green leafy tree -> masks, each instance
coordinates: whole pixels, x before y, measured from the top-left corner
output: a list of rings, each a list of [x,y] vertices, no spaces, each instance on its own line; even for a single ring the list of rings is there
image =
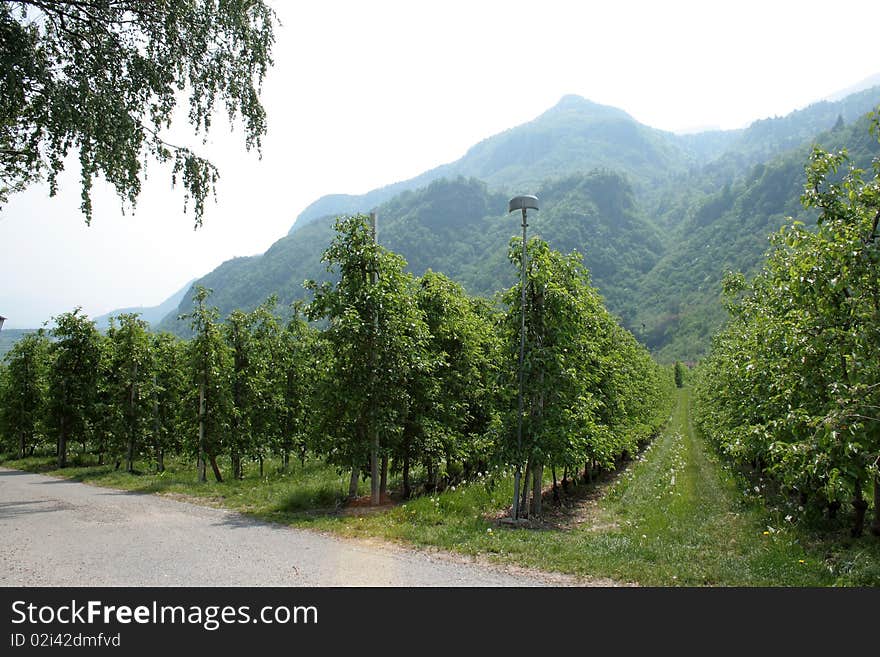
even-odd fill
[[[410,469],[415,456],[425,467],[428,490],[435,489],[441,476],[449,481],[468,476],[472,471],[485,470],[496,446],[490,436],[498,421],[497,369],[496,360],[499,345],[493,323],[494,317],[487,305],[469,297],[461,286],[443,275],[429,270],[420,279],[414,296],[427,324],[428,334],[426,367],[413,368],[407,384],[410,403],[405,418],[401,440],[395,453],[401,465],[404,498],[411,495]]]
[[[217,456],[224,448],[224,436],[228,435],[232,403],[230,396],[230,372],[232,367],[230,351],[223,338],[222,331],[218,321],[219,313],[216,308],[208,307],[206,301],[212,292],[202,286],[197,286],[194,301],[195,306],[192,312],[181,317],[189,320],[194,336],[188,345],[191,380],[197,392],[198,406],[197,423],[198,427],[197,462],[199,481],[206,481],[206,461],[210,462],[216,481],[222,481],[222,475],[216,460]]]
[[[77,438],[85,445],[90,435],[95,418],[101,355],[101,337],[92,321],[82,313],[80,307],[71,312],[64,313],[54,318],[55,326],[50,333],[55,340],[50,346],[51,363],[49,383],[48,421],[51,429],[57,435],[57,463],[59,468],[66,468],[68,459],[68,445],[71,439]]]
[[[677,388],[682,388],[684,385],[684,368],[683,364],[679,361],[675,361],[674,366],[674,381]]]
[[[230,433],[228,440],[234,478],[243,478],[243,457],[247,455],[255,456],[262,461],[267,449],[277,443],[281,428],[282,380],[283,367],[279,367],[283,355],[280,323],[275,311],[278,299],[274,295],[250,313],[235,311],[228,317],[224,326],[224,335],[232,356]],[[284,455],[284,467],[287,467],[287,455]]]
[[[103,465],[108,456],[114,460],[116,469],[120,468],[125,458],[128,435],[125,417],[125,406],[120,397],[117,382],[119,378],[115,362],[115,343],[103,335],[99,341],[99,353],[97,379],[97,388],[94,401],[94,410],[89,433],[91,452],[97,455],[99,465]]]
[[[517,416],[509,413],[507,455],[519,467],[526,460],[524,484],[519,503],[524,511],[530,487],[534,495],[530,513],[541,515],[543,472],[545,465],[551,466],[556,491],[556,468],[575,472],[581,463],[609,468],[618,459],[635,452],[639,443],[650,438],[660,424],[660,417],[668,399],[660,368],[629,332],[620,327],[605,308],[578,253],[560,254],[539,238],[532,238],[528,243],[525,304],[525,357],[522,372],[524,409],[521,448],[516,437]],[[510,408],[517,408],[512,398],[516,390],[522,290],[518,282],[502,296],[508,308],[502,327],[507,353]],[[508,258],[520,268],[523,241],[513,239]]]
[[[231,121],[243,121],[247,148],[258,147],[266,129],[266,115],[259,99],[260,85],[272,61],[275,15],[263,0],[167,0],[148,2],[133,0],[21,0],[0,2],[0,57],[4,72],[0,79],[0,202],[45,175],[53,195],[68,154],[77,153],[81,171],[82,209],[88,224],[93,213],[90,196],[93,180],[100,175],[110,182],[124,202],[134,204],[141,189],[142,164],[150,158],[173,163],[172,182],[182,179],[187,199],[194,203],[196,226],[201,224],[205,200],[219,178],[216,167],[187,147],[169,144],[163,136],[176,113],[179,98],[188,100],[188,120],[197,132],[208,132],[218,104],[223,106]]]
[[[329,270],[339,273],[338,282],[318,284],[312,281],[306,284],[315,296],[307,311],[309,319],[329,321],[324,334],[330,353],[322,368],[319,403],[322,413],[320,428],[327,441],[324,451],[331,463],[352,468],[349,495],[356,495],[358,475],[365,462],[372,462],[373,502],[380,501],[379,460],[382,450],[387,454],[400,435],[401,423],[409,402],[407,382],[413,369],[427,367],[425,348],[427,330],[414,298],[412,277],[404,273],[405,260],[376,244],[365,215],[337,219],[336,236],[322,258]]]
[[[315,446],[314,433],[316,424],[313,420],[319,363],[326,358],[325,345],[319,338],[318,332],[307,324],[297,304],[289,321],[281,333],[278,353],[273,358],[273,370],[281,375],[280,388],[280,397],[273,398],[277,415],[280,419],[277,440],[277,450],[282,454],[282,467],[286,469],[290,453],[295,451],[304,465],[307,450]]]
[[[774,247],[759,274],[747,285],[743,276],[730,276],[725,283],[732,319],[729,327],[717,336],[705,369],[699,398],[703,416],[700,425],[733,460],[764,470],[793,492],[826,505],[832,513],[849,491],[854,512],[852,534],[861,535],[867,504],[862,493],[867,482],[873,477],[876,516],[871,530],[880,534],[880,480],[876,466],[880,457],[880,301],[880,253],[877,246],[880,211],[880,164],[875,158],[872,178],[865,180],[865,171],[847,165],[846,152],[830,153],[816,147],[809,160],[803,204],[819,213],[817,228],[811,231],[797,221],[784,228],[773,238]],[[876,115],[872,130],[877,137]]]
[[[587,456],[603,468],[611,468],[617,459],[634,455],[639,447],[651,439],[669,416],[674,380],[668,369],[657,364],[646,349],[635,340],[634,336],[616,323],[611,316],[606,314],[604,331],[600,338],[599,357],[598,413],[601,430],[589,442]]]
[[[530,485],[534,493],[531,512],[540,516],[544,465],[572,465],[583,460],[587,437],[597,433],[595,388],[599,377],[596,345],[589,339],[599,331],[602,308],[598,295],[589,283],[589,275],[576,252],[564,257],[539,238],[529,240],[526,275],[525,338],[525,359],[522,367],[524,411],[522,434],[522,448],[510,446],[516,463],[526,462],[521,505],[527,498]],[[510,372],[516,374],[521,312],[521,283],[517,283],[503,295],[509,310],[504,323],[506,343],[509,347]],[[521,268],[522,240],[513,239],[509,255],[511,262]],[[515,392],[516,386],[512,383],[508,388]]]
[[[251,333],[251,316],[237,309],[227,319],[224,325],[224,336],[232,357],[231,386],[230,431],[226,441],[230,453],[232,468],[232,477],[240,480],[243,476],[242,455],[253,447],[254,443],[251,421],[252,417],[252,408],[257,396],[256,391],[254,352],[253,337]]]
[[[133,473],[135,460],[139,455],[149,433],[154,416],[153,410],[154,360],[150,336],[148,332],[149,325],[136,314],[121,314],[118,318],[112,319],[107,334],[110,350],[110,367],[106,384],[109,388],[111,402],[115,411],[113,415],[121,421],[117,434],[124,437],[124,457],[127,472]]]
[[[23,458],[34,450],[43,431],[45,408],[47,402],[49,361],[49,342],[42,330],[26,335],[16,342],[4,359],[6,363],[2,401],[0,409],[5,435],[16,437],[16,448],[19,458]]]
[[[167,453],[179,453],[183,447],[182,435],[187,431],[185,419],[186,414],[180,406],[187,399],[188,379],[187,344],[167,332],[151,336],[151,347],[154,358],[152,389],[152,431],[149,437],[149,445],[155,457],[157,472],[163,472],[165,468],[164,458]]]

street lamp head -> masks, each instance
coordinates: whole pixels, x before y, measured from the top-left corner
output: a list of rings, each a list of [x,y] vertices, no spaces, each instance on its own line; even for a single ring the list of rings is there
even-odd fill
[[[532,195],[516,196],[509,201],[509,213],[519,210],[524,210],[529,209],[538,210],[538,200],[536,196]]]

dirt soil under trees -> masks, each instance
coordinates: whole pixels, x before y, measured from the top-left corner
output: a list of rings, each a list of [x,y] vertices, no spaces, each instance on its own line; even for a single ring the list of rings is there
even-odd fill
[[[565,486],[559,480],[556,494],[552,483],[545,485],[542,490],[542,514],[540,518],[531,518],[518,521],[517,526],[538,530],[566,531],[585,526],[590,531],[605,531],[616,527],[615,523],[599,522],[599,501],[620,476],[630,465],[633,461],[626,461],[613,471],[603,471],[594,475],[589,482],[582,471],[576,477],[568,480]],[[510,516],[509,506],[506,510],[499,511],[486,519],[500,523]]]

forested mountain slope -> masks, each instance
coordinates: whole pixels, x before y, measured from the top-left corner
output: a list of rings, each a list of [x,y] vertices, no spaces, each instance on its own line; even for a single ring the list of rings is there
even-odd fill
[[[720,303],[721,281],[726,271],[754,272],[769,247],[768,238],[792,217],[811,225],[816,217],[805,212],[800,202],[806,180],[804,169],[810,154],[810,144],[805,144],[766,163],[753,166],[741,181],[726,184],[718,191],[690,207],[682,206],[678,210],[682,219],[670,235],[669,248],[645,277],[637,293],[638,311],[632,323],[638,338],[665,360],[695,358],[708,346],[708,337],[720,327],[726,316]],[[841,125],[816,137],[814,142],[829,150],[847,149],[855,165],[870,169],[872,158],[880,154],[877,142],[870,137],[868,120],[866,116],[849,125]]]
[[[378,207],[379,240],[386,248],[404,255],[412,272],[419,275],[428,269],[440,271],[464,284],[470,291],[488,296],[514,282],[516,276],[507,259],[507,248],[511,238],[521,233],[519,215],[507,215],[507,195],[490,192],[484,182],[460,177],[453,180],[441,179],[421,190],[406,192]],[[530,217],[529,235],[542,235],[556,250],[580,250],[597,286],[620,315],[632,290],[628,281],[638,280],[657,262],[664,249],[661,233],[638,209],[630,183],[617,172],[597,171],[549,183],[538,190],[542,209]],[[328,217],[310,223],[275,243],[264,255],[230,260],[197,282],[215,291],[210,301],[225,314],[237,308],[252,309],[271,294],[277,294],[282,305],[307,297],[301,283],[308,278],[322,279],[327,275],[319,258],[332,237],[332,218]],[[168,318],[160,327],[185,333],[183,324]],[[181,302],[181,313],[191,307],[191,293]]]
[[[363,196],[324,197],[305,210],[289,234],[260,256],[230,260],[197,282],[214,290],[212,301],[224,313],[253,308],[274,293],[283,305],[305,297],[302,281],[327,276],[319,257],[330,241],[335,214],[378,211],[380,243],[404,256],[415,275],[432,268],[462,282],[471,292],[490,296],[516,279],[505,257],[510,238],[520,233],[518,217],[506,215],[507,201],[513,193],[537,193],[542,209],[530,216],[531,234],[540,234],[557,250],[579,250],[610,310],[663,360],[699,358],[724,316],[719,300],[720,282],[726,270],[752,271],[767,249],[767,237],[792,216],[801,216],[800,201],[810,144],[817,142],[828,148],[849,147],[863,165],[877,148],[868,135],[864,113],[880,104],[880,86],[832,102],[822,101],[786,116],[756,122],[744,130],[681,136],[645,127],[620,110],[570,96],[534,120],[478,143],[461,160]],[[172,313],[159,328],[186,332]],[[191,309],[191,295],[182,300],[179,313]]]

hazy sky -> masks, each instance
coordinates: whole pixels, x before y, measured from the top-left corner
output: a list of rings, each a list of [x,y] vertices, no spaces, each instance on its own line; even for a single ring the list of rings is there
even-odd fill
[[[299,211],[326,193],[362,193],[454,160],[479,140],[530,120],[570,93],[623,109],[648,126],[675,131],[711,126],[736,129],[760,118],[786,114],[880,72],[875,49],[880,2],[681,2],[467,1],[419,2],[353,1],[289,2],[272,1],[282,23],[276,32],[275,64],[265,83],[263,98],[270,121],[261,159],[244,149],[242,132],[230,133],[226,121],[216,120],[206,147],[181,123],[174,134],[210,157],[221,171],[216,203],[208,202],[203,227],[194,232],[192,215],[183,215],[183,192],[170,188],[170,171],[154,163],[134,214],[122,215],[114,193],[97,183],[93,224],[86,228],[79,212],[78,170],[62,176],[60,194],[51,200],[41,185],[15,196],[0,214],[0,314],[8,318],[5,327],[33,327],[80,304],[91,317],[122,306],[158,304],[192,278],[201,276],[231,257],[261,253],[288,230]]]

